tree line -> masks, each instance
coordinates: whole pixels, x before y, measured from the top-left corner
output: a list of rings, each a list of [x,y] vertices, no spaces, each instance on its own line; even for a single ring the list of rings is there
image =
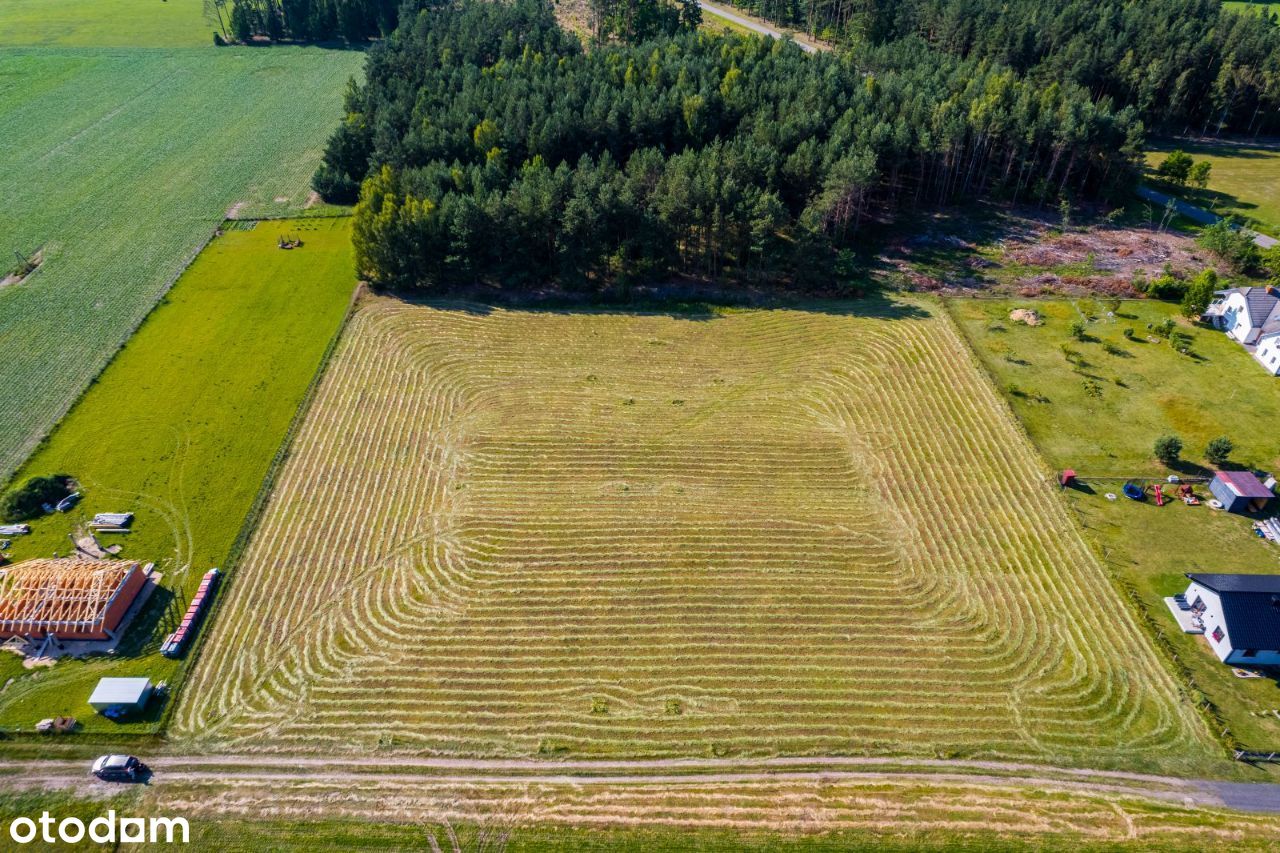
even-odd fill
[[[205,0],[205,13],[219,24],[220,32],[214,33],[217,42],[248,42],[256,38],[265,38],[274,41],[322,41],[340,39],[353,43],[360,42],[392,32],[397,22],[400,0]]]
[[[995,60],[1042,84],[1068,80],[1085,87],[1095,98],[1110,97],[1118,106],[1133,105],[1147,125],[1175,132],[1273,133],[1280,125],[1280,27],[1274,14],[1232,10],[1218,0],[734,0],[736,5],[761,16],[840,43],[885,43],[914,35],[949,55]]]
[[[831,281],[831,272],[851,269],[850,247],[861,228],[908,208],[982,197],[1042,202],[1123,192],[1132,182],[1144,127],[1131,109],[1116,110],[1075,84],[1040,86],[989,60],[940,54],[916,37],[848,53],[809,56],[786,42],[685,32],[632,44],[612,43],[587,51],[557,25],[547,2],[461,2],[432,4],[370,51],[366,83],[347,91],[345,119],[331,138],[313,185],[330,201],[356,200],[355,247],[360,273],[379,286],[443,288],[480,281],[515,290],[549,281],[589,289],[680,274],[734,281],[774,280],[800,287]]]

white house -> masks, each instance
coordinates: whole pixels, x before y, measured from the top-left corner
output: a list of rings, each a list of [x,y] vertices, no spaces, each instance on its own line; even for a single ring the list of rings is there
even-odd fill
[[[1202,319],[1208,321],[1244,346],[1272,375],[1280,375],[1280,291],[1271,286],[1261,287],[1240,287],[1216,292],[1215,298],[1202,315]]]
[[[1224,663],[1239,666],[1280,666],[1280,575],[1218,574],[1186,574],[1191,582],[1184,595],[1174,597],[1184,614],[1175,613],[1181,623],[1186,619],[1194,628],[1184,625],[1184,630],[1195,633],[1203,631],[1212,649]]]

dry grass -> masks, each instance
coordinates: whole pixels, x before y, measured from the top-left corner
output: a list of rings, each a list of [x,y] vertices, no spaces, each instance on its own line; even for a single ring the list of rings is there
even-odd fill
[[[1129,765],[1203,766],[1215,749],[1073,527],[1042,465],[936,305],[907,303],[679,316],[511,311],[370,299],[356,314],[333,362],[176,715],[174,732],[213,747],[410,751],[463,755],[675,755],[895,752],[1007,756]]]

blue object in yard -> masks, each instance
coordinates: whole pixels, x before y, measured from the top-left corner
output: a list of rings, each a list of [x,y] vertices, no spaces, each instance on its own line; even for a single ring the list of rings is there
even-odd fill
[[[1145,498],[1145,489],[1133,483],[1126,483],[1122,490],[1126,497],[1139,502]]]

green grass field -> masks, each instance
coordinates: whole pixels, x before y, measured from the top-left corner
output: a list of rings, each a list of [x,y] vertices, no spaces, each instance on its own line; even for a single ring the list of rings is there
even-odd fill
[[[205,18],[203,0],[0,0],[0,47],[21,46],[174,47],[212,46],[212,32],[217,26],[216,21]]]
[[[0,159],[0,191],[7,213],[0,221],[0,254],[44,252],[44,264],[22,283],[0,289],[0,478],[15,468],[83,390],[234,204],[243,215],[274,215],[302,209],[309,197],[309,180],[339,109],[343,84],[360,69],[361,53],[298,48],[184,50],[0,49],[0,121],[6,129],[6,155]]]
[[[97,731],[147,730],[153,720],[121,725],[91,716],[85,702],[96,678],[108,674],[146,674],[171,681],[178,665],[157,655],[158,642],[174,627],[203,572],[224,562],[300,401],[346,309],[354,285],[348,219],[313,219],[264,223],[251,230],[231,230],[208,247],[42,447],[22,468],[19,478],[54,471],[70,473],[80,481],[85,498],[77,509],[33,522],[33,535],[14,539],[13,559],[71,553],[70,533],[97,511],[135,511],[135,533],[101,540],[123,544],[122,557],[152,562],[164,573],[164,590],[157,593],[126,640],[128,652],[117,660],[63,661],[50,670],[25,671],[16,655],[0,655],[0,685],[10,677],[18,679],[0,692],[0,726],[27,728],[40,718],[62,713],[76,715]],[[277,237],[285,232],[301,236],[306,245],[290,252],[276,248]]]
[[[170,732],[209,748],[442,752],[463,755],[758,755],[854,752],[1024,756],[1117,764],[1200,766],[1216,753],[1206,729],[1109,587],[1035,456],[936,305],[910,302],[665,315],[520,311],[371,299],[356,314],[332,363],[174,719]],[[1070,592],[1087,581],[1103,591],[1087,601]]]
[[[1194,336],[1192,358],[1178,353],[1166,342],[1148,343],[1148,325],[1178,314],[1174,306],[1155,302],[1123,302],[1114,319],[1107,318],[1105,307],[1094,301],[956,300],[948,303],[982,359],[1047,460],[1058,469],[1072,467],[1083,476],[1162,477],[1170,472],[1151,456],[1154,439],[1165,432],[1180,435],[1186,444],[1184,474],[1202,474],[1204,444],[1215,436],[1227,434],[1239,448],[1232,457],[1241,464],[1274,471],[1280,463],[1274,428],[1280,409],[1276,381],[1224,334],[1178,320]],[[1280,749],[1280,720],[1270,711],[1280,711],[1280,686],[1272,679],[1237,679],[1211,655],[1203,639],[1178,632],[1161,598],[1186,589],[1185,572],[1280,572],[1280,549],[1253,536],[1248,519],[1175,502],[1165,507],[1104,499],[1105,492],[1119,493],[1121,481],[1093,485],[1093,493],[1070,490],[1064,492],[1113,570],[1134,585],[1156,628],[1166,635],[1180,661],[1190,667],[1196,685],[1222,710],[1236,738],[1253,748]],[[1045,317],[1045,325],[1033,328],[1007,319],[1014,307],[1033,307]],[[1069,323],[1089,317],[1087,342],[1069,339]],[[1063,345],[1079,354],[1075,365],[1068,361]],[[1125,340],[1123,329],[1134,328],[1136,341]]]
[[[1147,166],[1153,170],[1172,150],[1180,149],[1191,155],[1196,161],[1206,160],[1213,164],[1208,185],[1205,191],[1189,187],[1179,189],[1177,193],[1187,200],[1224,216],[1235,215],[1256,223],[1260,230],[1273,234],[1280,233],[1280,143],[1273,140],[1254,141],[1210,140],[1159,140],[1152,142],[1147,153]]]

